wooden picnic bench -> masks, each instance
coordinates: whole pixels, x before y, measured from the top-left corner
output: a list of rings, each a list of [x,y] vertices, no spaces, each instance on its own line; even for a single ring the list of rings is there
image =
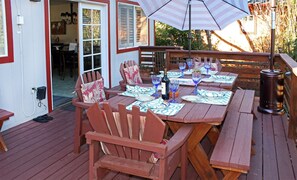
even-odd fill
[[[234,111],[229,111],[226,117],[218,139],[213,151],[212,156],[211,154],[210,164],[215,168],[221,169],[224,175],[224,179],[237,179],[241,173],[247,173],[250,168],[250,164],[252,135],[253,121],[253,115],[249,113],[238,112]]]
[[[5,150],[3,151],[7,151],[8,149],[1,134],[1,129],[3,124],[5,120],[8,120],[12,115],[13,117],[14,113],[1,109],[0,110],[0,149]]]
[[[234,95],[227,110],[228,111],[217,142],[211,156],[210,162],[214,168],[218,168],[222,170],[224,175],[224,179],[237,179],[241,173],[247,173],[250,167],[250,156],[254,153],[251,146],[252,142],[253,116],[253,104],[254,100],[255,92],[254,90],[247,90],[237,89]]]
[[[229,105],[227,110],[229,111],[233,111],[243,113],[253,113],[253,106],[255,94],[255,91],[253,90],[249,90],[237,89]]]

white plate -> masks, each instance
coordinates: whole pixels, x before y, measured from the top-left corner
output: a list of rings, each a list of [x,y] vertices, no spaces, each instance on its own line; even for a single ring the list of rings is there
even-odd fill
[[[144,102],[149,101],[151,101],[155,99],[153,96],[143,95],[141,95],[136,97],[135,96],[136,100]]]
[[[188,70],[185,70],[184,73],[186,75],[191,75],[193,71],[192,69]]]
[[[214,79],[212,78],[202,78],[201,81],[204,82],[214,82]]]
[[[208,74],[207,73],[206,69],[205,71],[201,71],[201,74],[205,75],[210,75],[214,75],[218,73],[218,71],[211,71],[211,69],[208,73]]]
[[[194,102],[198,100],[198,97],[195,95],[185,95],[187,96],[183,96],[180,98],[186,101],[193,102]]]

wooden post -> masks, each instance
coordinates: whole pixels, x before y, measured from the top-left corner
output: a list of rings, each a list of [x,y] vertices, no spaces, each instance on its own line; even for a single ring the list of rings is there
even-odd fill
[[[290,115],[288,136],[289,138],[297,140],[297,102],[297,95],[296,91],[297,87],[297,67],[296,67],[292,69],[291,83],[290,100]]]

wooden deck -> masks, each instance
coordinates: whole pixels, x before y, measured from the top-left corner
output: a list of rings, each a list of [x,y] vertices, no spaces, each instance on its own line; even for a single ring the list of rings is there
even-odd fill
[[[6,180],[13,179],[34,179],[38,180],[43,179],[88,179],[88,149],[87,145],[83,145],[82,152],[78,155],[72,153],[73,147],[74,117],[74,111],[71,111],[72,108],[60,108],[49,114],[54,117],[54,120],[43,124],[30,121],[3,132],[2,133],[8,148],[8,152],[0,152],[0,179]],[[286,180],[297,179],[297,151],[296,144],[291,140],[287,138],[288,125],[287,118],[283,116],[273,116],[259,113],[255,111],[257,118],[254,122],[253,131],[253,138],[255,142],[256,155],[251,158],[251,169],[247,175],[242,175],[239,179],[266,179],[264,180],[282,179]],[[200,179],[189,164],[188,173],[188,180]],[[113,179],[129,179],[129,177],[121,175]],[[178,179],[178,170],[171,179]],[[255,103],[255,109],[258,105],[257,99]],[[209,144],[206,140],[205,145]]]

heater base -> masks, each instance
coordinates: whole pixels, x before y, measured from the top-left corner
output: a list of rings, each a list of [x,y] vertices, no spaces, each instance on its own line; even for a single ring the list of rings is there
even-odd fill
[[[285,113],[284,109],[275,109],[277,110],[273,109],[269,109],[263,108],[259,106],[258,107],[258,111],[262,113],[268,114],[281,115]]]

